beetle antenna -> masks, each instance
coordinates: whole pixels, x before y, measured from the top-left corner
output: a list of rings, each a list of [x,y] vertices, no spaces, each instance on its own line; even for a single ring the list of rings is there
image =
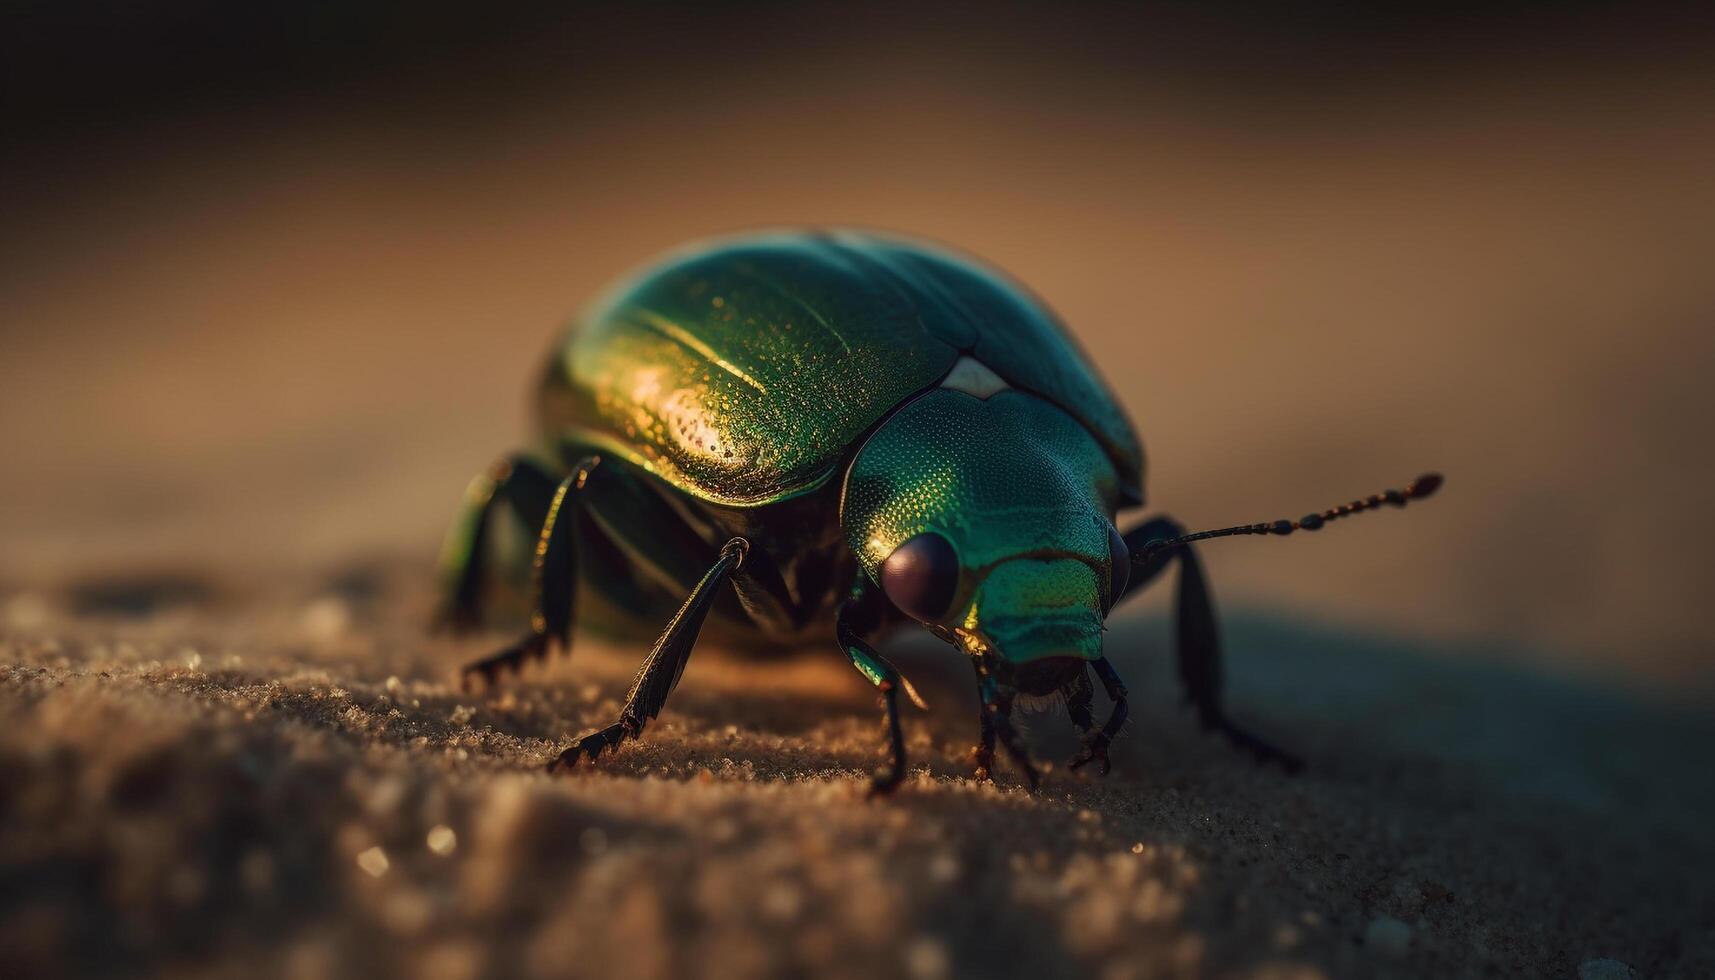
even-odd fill
[[[1297,530],[1316,531],[1330,521],[1386,505],[1403,508],[1408,501],[1427,498],[1436,492],[1443,483],[1443,476],[1433,472],[1422,475],[1407,485],[1403,491],[1393,489],[1316,513],[1309,514],[1295,521],[1283,520],[1250,524],[1197,532],[1170,539],[1151,541],[1133,558],[1133,562],[1142,562],[1160,552],[1202,540],[1228,536],[1262,534],[1287,535]]]

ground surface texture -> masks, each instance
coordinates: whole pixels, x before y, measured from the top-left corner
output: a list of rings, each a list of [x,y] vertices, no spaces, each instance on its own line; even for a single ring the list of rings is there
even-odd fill
[[[1054,767],[1034,794],[1003,763],[995,785],[968,778],[976,711],[967,669],[937,646],[909,645],[900,658],[933,707],[906,717],[913,772],[893,799],[864,798],[881,739],[873,692],[830,649],[778,660],[700,649],[663,718],[595,771],[549,777],[541,768],[575,734],[612,720],[640,650],[581,638],[573,655],[481,694],[460,692],[452,668],[503,637],[428,638],[420,627],[429,601],[418,569],[381,566],[316,577],[261,580],[237,596],[184,580],[0,593],[0,951],[11,975],[508,976],[785,976],[1410,977],[1703,977],[1715,975],[1715,856],[1708,751],[1715,724],[1575,683],[1259,616],[1228,618],[1234,711],[1309,757],[1309,772],[1290,778],[1201,735],[1176,697],[1162,623],[1145,617],[1115,626],[1109,645],[1138,698],[1106,779]],[[1075,749],[1061,709],[1029,721],[1040,760],[1065,760]]]

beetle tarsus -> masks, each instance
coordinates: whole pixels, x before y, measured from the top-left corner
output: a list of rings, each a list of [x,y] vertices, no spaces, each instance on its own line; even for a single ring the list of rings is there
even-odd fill
[[[866,795],[870,798],[891,795],[903,780],[903,772],[899,768],[889,765],[878,768],[875,772]]]
[[[902,781],[906,766],[905,750],[897,703],[898,686],[890,683],[882,688],[882,705],[884,709],[884,730],[887,740],[886,751],[888,755],[887,764],[877,769],[872,779],[869,791],[870,797],[891,794]]]
[[[1108,752],[1110,740],[1105,733],[1097,732],[1085,741],[1082,751],[1068,762],[1068,769],[1075,771],[1092,762],[1099,762],[1098,774],[1105,776],[1112,770]]]
[[[640,733],[642,726],[627,718],[590,734],[581,737],[575,745],[565,750],[547,765],[547,771],[552,773],[562,768],[575,769],[585,758],[592,764],[605,752],[615,749],[628,738]]]
[[[986,742],[980,742],[971,748],[971,755],[973,763],[972,779],[979,782],[993,782],[994,746],[991,733]]]
[[[1280,766],[1287,774],[1296,774],[1304,769],[1305,763],[1300,757],[1271,743],[1224,717],[1205,718],[1202,725],[1205,729],[1218,732],[1236,747],[1249,753],[1258,765],[1273,764]]]
[[[523,664],[528,660],[539,660],[545,656],[548,648],[548,636],[541,634],[533,634],[509,646],[490,656],[461,667],[461,687],[467,693],[474,693],[473,679],[481,677],[487,689],[492,689],[498,685],[501,675],[509,671],[515,675],[522,672]]]

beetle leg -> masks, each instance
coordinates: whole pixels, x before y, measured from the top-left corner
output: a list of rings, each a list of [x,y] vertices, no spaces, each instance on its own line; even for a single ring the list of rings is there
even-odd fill
[[[1089,736],[1095,727],[1093,717],[1093,687],[1089,680],[1087,671],[1080,669],[1074,678],[1062,687],[1061,691],[1069,717],[1081,735]]]
[[[503,458],[473,480],[466,491],[465,502],[444,541],[440,560],[445,595],[435,617],[435,626],[460,633],[480,626],[487,573],[489,524],[496,502],[504,500],[529,532],[534,533],[544,524],[557,482],[538,462],[521,453]]]
[[[922,707],[922,701],[898,671],[863,639],[861,634],[875,628],[879,619],[873,590],[867,586],[867,577],[860,576],[851,595],[839,608],[836,619],[836,640],[854,666],[880,691],[887,742],[888,763],[874,773],[870,788],[871,796],[891,793],[902,779],[906,768],[906,757],[897,701],[899,688],[904,687],[915,703]]]
[[[1107,775],[1111,769],[1108,753],[1109,747],[1122,728],[1129,714],[1128,693],[1124,683],[1107,659],[1103,656],[1090,664],[1102,681],[1106,693],[1114,705],[1109,717],[1100,730],[1086,736],[1083,751],[1069,763],[1069,768],[1075,770],[1091,762],[1098,762],[1100,774]],[[1088,684],[1086,680],[1086,699],[1088,696]],[[1088,718],[1088,707],[1086,703],[1085,710]]]
[[[1223,684],[1220,641],[1212,599],[1195,549],[1188,545],[1157,553],[1146,562],[1134,561],[1128,593],[1158,575],[1170,559],[1178,558],[1179,574],[1175,604],[1176,644],[1179,673],[1185,688],[1185,699],[1196,708],[1201,726],[1206,730],[1218,732],[1236,746],[1251,753],[1258,762],[1275,762],[1291,773],[1302,768],[1303,762],[1293,754],[1278,748],[1232,721],[1225,712],[1222,696]],[[1122,536],[1133,557],[1143,553],[1148,542],[1182,536],[1184,528],[1169,518],[1155,518]]]
[[[979,741],[972,751],[974,766],[973,778],[979,781],[993,781],[992,775],[996,734],[992,720],[985,701],[984,707],[979,711],[980,733]],[[985,676],[979,662],[977,663],[977,672],[980,694],[984,689]]]
[[[464,667],[461,673],[466,688],[475,676],[481,676],[491,687],[503,670],[519,670],[526,659],[538,659],[545,655],[552,640],[558,640],[563,647],[569,647],[576,586],[574,542],[578,520],[578,497],[600,465],[599,457],[588,457],[578,463],[569,477],[558,485],[550,499],[537,542],[532,570],[534,600],[530,628],[522,639],[494,654]]]
[[[1024,776],[1032,790],[1038,787],[1040,776],[1030,759],[1027,746],[1011,719],[1015,692],[996,683],[992,675],[979,665],[979,691],[982,701],[984,736],[990,766],[992,766],[992,739],[997,739]],[[985,746],[979,746],[979,768],[984,765],[980,756]]]
[[[594,760],[605,751],[641,734],[647,723],[658,715],[681,676],[697,637],[715,599],[732,574],[742,564],[750,545],[745,539],[736,537],[726,542],[714,564],[702,577],[668,625],[639,669],[616,722],[603,729],[580,738],[574,746],[561,753],[547,768],[551,772],[562,766],[574,766],[583,758]]]
[[[1008,697],[986,706],[991,716],[993,726],[999,741],[1026,779],[1031,789],[1035,790],[1039,786],[1040,777],[1031,760],[1025,743],[1011,720],[1012,700]]]
[[[1084,750],[1068,762],[1068,769],[1075,770],[1099,757],[1092,747],[1100,736],[1100,732],[1095,724],[1092,707],[1093,689],[1087,670],[1079,670],[1075,678],[1061,689],[1069,717],[1083,738]],[[1104,746],[1099,756],[1103,775],[1109,770]]]

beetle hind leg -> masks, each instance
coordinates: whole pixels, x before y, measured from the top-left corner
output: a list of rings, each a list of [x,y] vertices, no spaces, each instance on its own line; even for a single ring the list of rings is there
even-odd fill
[[[529,533],[536,533],[545,521],[557,482],[544,467],[525,454],[514,454],[501,459],[471,482],[466,491],[465,501],[444,540],[440,560],[444,594],[433,620],[436,627],[464,633],[481,625],[483,600],[487,584],[492,514],[498,504],[506,503]]]
[[[505,671],[519,672],[526,661],[542,659],[556,639],[563,647],[569,645],[575,598],[576,574],[574,547],[579,506],[577,498],[601,463],[596,456],[579,461],[570,477],[560,483],[550,495],[540,527],[532,569],[534,602],[530,628],[520,640],[485,658],[466,665],[461,671],[461,682],[468,691],[478,676],[491,688]]]

